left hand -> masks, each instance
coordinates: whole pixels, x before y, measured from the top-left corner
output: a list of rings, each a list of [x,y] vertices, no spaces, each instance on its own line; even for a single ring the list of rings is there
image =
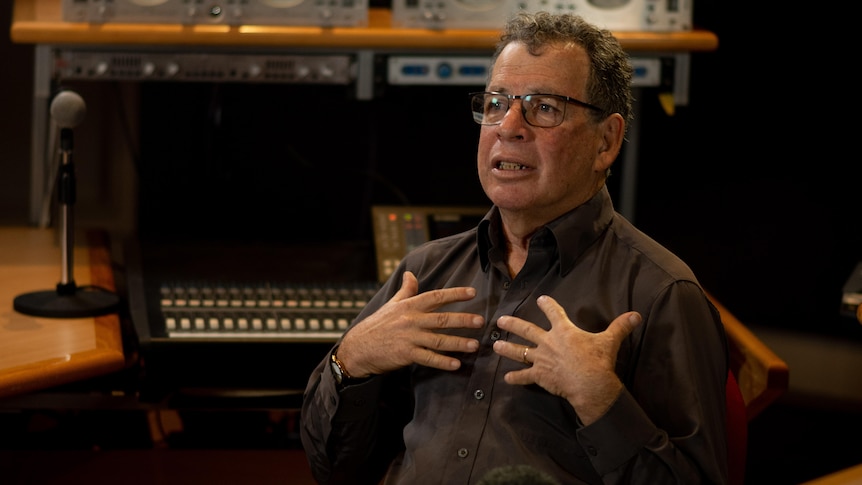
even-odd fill
[[[615,372],[615,363],[621,343],[642,320],[641,314],[633,311],[621,314],[611,322],[606,330],[596,333],[584,331],[572,323],[561,306],[551,296],[540,296],[537,301],[539,307],[549,319],[552,327],[547,331],[528,321],[512,316],[500,317],[497,323],[499,327],[536,344],[527,348],[527,361],[532,364],[521,370],[511,371],[505,375],[506,383],[520,385],[537,384],[549,392],[567,399],[573,407],[584,425],[592,424],[609,409],[624,387]],[[505,341],[496,341],[493,350],[500,355],[519,362],[524,360],[524,345],[515,344]]]

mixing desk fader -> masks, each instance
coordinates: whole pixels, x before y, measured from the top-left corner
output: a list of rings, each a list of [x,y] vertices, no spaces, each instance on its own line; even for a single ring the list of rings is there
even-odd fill
[[[334,285],[282,283],[237,284],[197,283],[184,282],[161,285],[159,305],[168,339],[265,339],[307,341],[336,341],[378,289],[378,284],[371,282],[360,282]]]

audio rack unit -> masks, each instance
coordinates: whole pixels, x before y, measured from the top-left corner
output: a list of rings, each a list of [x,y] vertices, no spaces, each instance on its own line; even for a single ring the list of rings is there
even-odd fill
[[[55,59],[55,74],[59,79],[76,80],[230,82],[284,83],[304,83],[348,85],[356,79],[357,69],[354,56],[331,54],[316,55],[294,54],[270,54],[175,52],[65,50],[60,52]]]
[[[232,25],[273,25],[362,27],[368,24],[368,0],[151,0],[62,0],[62,17],[64,21],[102,23],[114,22],[135,23],[225,24]]]
[[[552,2],[548,0],[392,0],[392,22],[395,27],[446,29],[500,29],[509,17],[519,11],[545,11],[574,13],[599,26],[614,31],[686,31],[692,29],[692,0],[562,0]]]
[[[394,55],[388,57],[387,82],[392,85],[466,85],[483,86],[487,80],[490,72],[490,56],[406,56]],[[633,68],[632,87],[656,87],[669,82],[665,79],[670,75],[666,60],[652,57],[631,57],[630,61]]]

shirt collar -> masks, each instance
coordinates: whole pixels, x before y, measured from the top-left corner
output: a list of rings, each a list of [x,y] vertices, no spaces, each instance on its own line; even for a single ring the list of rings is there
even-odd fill
[[[537,232],[549,231],[553,238],[548,238],[556,241],[557,247],[564,247],[566,251],[557,251],[560,256],[560,268],[561,276],[566,274],[571,270],[578,259],[599,237],[611,223],[614,212],[613,205],[607,187],[603,186],[591,199],[560,217],[550,222]],[[502,241],[500,225],[499,209],[494,205],[479,224],[477,238],[480,260],[483,271],[487,271],[489,263],[489,252],[494,246],[496,242]]]

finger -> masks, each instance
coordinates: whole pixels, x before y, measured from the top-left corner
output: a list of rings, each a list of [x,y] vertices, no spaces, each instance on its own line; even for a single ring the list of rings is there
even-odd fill
[[[432,331],[425,331],[417,334],[415,339],[412,342],[414,346],[440,352],[471,352],[477,350],[479,346],[479,341],[473,338]],[[474,322],[482,318],[477,315],[473,315],[474,320],[464,327],[474,327]]]
[[[422,309],[429,312],[437,309],[447,304],[460,301],[466,301],[476,297],[476,290],[472,287],[453,287],[451,288],[438,289],[428,291],[419,296]]]
[[[528,385],[537,384],[535,376],[531,366],[529,366],[523,369],[507,372],[504,376],[505,382],[512,385],[519,385],[523,386]]]
[[[484,325],[485,321],[483,316],[475,313],[457,312],[443,312],[435,313],[426,313],[419,323],[421,327],[435,330],[457,328],[480,328]]]
[[[547,295],[542,295],[537,300],[537,304],[539,307],[548,318],[552,327],[559,324],[573,325],[573,324],[567,315],[564,308],[553,298]]]
[[[531,365],[533,361],[530,353],[534,348],[534,347],[521,344],[517,344],[502,340],[498,340],[493,345],[494,352],[502,356],[510,359],[514,361],[523,363],[526,365]],[[525,348],[526,350],[526,357],[525,354]]]
[[[632,311],[620,315],[612,321],[606,330],[613,338],[618,343],[622,342],[642,321],[642,317],[638,312]]]
[[[546,331],[534,324],[521,318],[509,315],[498,317],[497,323],[498,327],[531,342],[537,344],[541,343],[542,336]]]
[[[461,360],[456,357],[438,352],[429,348],[419,346],[412,349],[410,358],[414,362],[420,365],[445,370],[454,370],[459,368],[461,364]],[[453,344],[458,347],[463,347],[462,352],[475,352],[478,348],[478,341],[467,339],[456,339],[460,341]]]
[[[417,295],[418,291],[418,281],[414,274],[409,271],[405,271],[402,276],[402,283],[400,289],[393,296],[391,300],[400,301],[411,297]]]
[[[642,321],[642,316],[637,312],[632,311],[624,313],[615,318],[609,325],[606,331],[618,344],[624,340]],[[541,295],[537,301],[538,305],[550,320],[552,327],[560,324],[564,322],[569,325],[574,325],[565,313],[565,309],[560,305],[551,297],[546,295]],[[574,328],[579,328],[575,324]]]
[[[401,301],[418,295],[414,308],[427,312],[430,312],[440,307],[453,302],[470,300],[476,296],[476,290],[472,287],[454,287],[427,291],[420,295],[418,293],[419,289],[418,280],[414,274],[408,270],[402,276],[402,285],[398,292],[392,297],[391,301]]]

